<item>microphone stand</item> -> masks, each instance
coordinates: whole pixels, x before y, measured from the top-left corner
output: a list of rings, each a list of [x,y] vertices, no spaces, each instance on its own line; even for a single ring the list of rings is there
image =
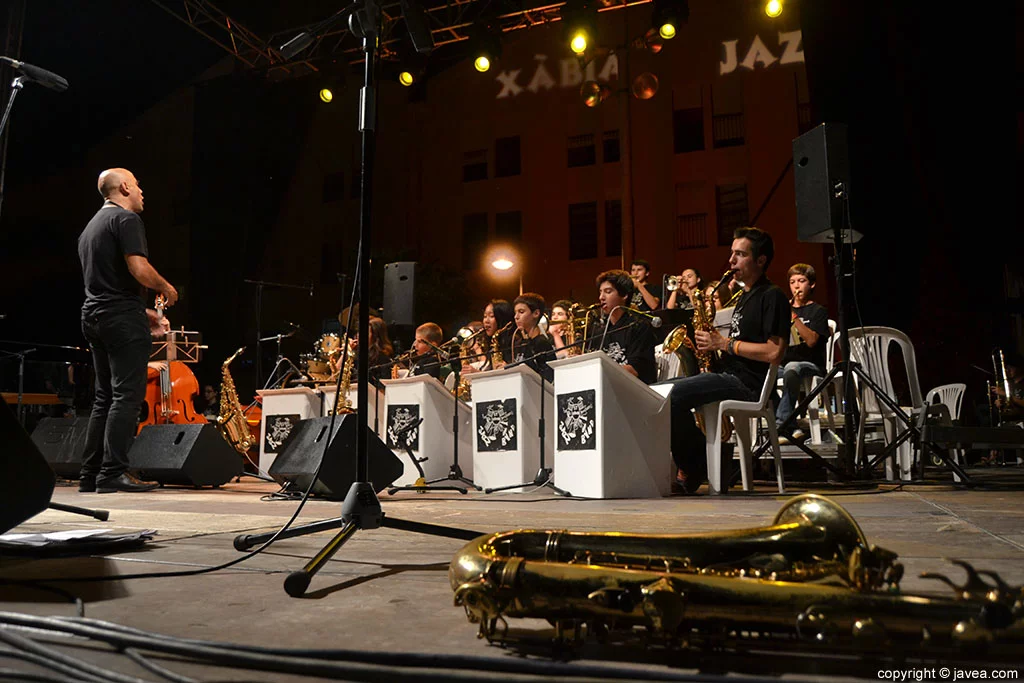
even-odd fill
[[[252,536],[244,535],[234,538],[234,548],[242,550],[273,538],[290,538],[329,529],[339,529],[336,535],[300,570],[289,575],[284,582],[285,591],[292,597],[301,597],[305,592],[313,577],[358,530],[371,530],[383,526],[468,541],[479,536],[479,532],[385,517],[378,498],[368,477],[369,461],[369,428],[362,424],[356,439],[357,473],[343,503],[340,517],[300,527],[285,529],[275,533]],[[372,232],[372,184],[376,137],[376,75],[382,16],[379,0],[356,0],[348,6],[317,26],[312,33],[320,33],[336,21],[351,15],[350,26],[352,33],[360,38],[365,56],[364,71],[364,84],[360,94],[359,128],[362,134],[361,165],[359,279],[356,285],[360,294],[359,323],[359,339],[369,339],[369,268]],[[360,344],[358,358],[358,383],[359,391],[357,414],[365,416],[368,402],[368,344]],[[304,32],[288,43],[301,49],[311,44],[314,36]],[[289,59],[297,54],[298,49],[282,50]]]
[[[281,352],[281,343],[283,339],[292,337],[296,333],[297,328],[286,334],[279,334],[259,339],[257,342],[276,341],[277,351],[277,356],[275,365],[263,389],[268,389],[276,384],[275,378],[282,364],[286,364],[297,374],[302,375],[301,370],[295,366],[291,360],[283,356]],[[287,373],[282,378],[284,381],[287,377]]]
[[[546,464],[546,431],[545,408],[546,380],[543,373],[538,373],[540,384],[540,412],[538,422],[538,433],[540,453],[539,468],[533,480],[524,483],[484,489],[484,493],[489,493],[533,486],[539,489],[545,487],[550,488],[555,494],[571,498],[571,493],[556,486],[553,479],[553,467],[549,468]],[[505,368],[512,367],[551,353],[551,351],[546,350],[528,358],[506,365]]]
[[[257,289],[256,318],[256,336],[257,340],[256,351],[256,386],[260,386],[262,382],[262,342],[274,340],[274,336],[262,338],[262,300],[264,287],[270,287],[282,289],[299,289],[309,291],[312,297],[312,285],[307,286],[248,279],[243,279],[244,283],[256,285]],[[278,353],[280,357],[280,347]]]
[[[2,166],[0,166],[0,208],[1,210],[4,198],[4,191],[6,171],[6,145],[7,139],[5,135],[6,129],[16,96],[24,88],[24,76],[20,75],[12,79],[10,95],[5,108],[0,124],[0,140],[2,140],[3,150]]]

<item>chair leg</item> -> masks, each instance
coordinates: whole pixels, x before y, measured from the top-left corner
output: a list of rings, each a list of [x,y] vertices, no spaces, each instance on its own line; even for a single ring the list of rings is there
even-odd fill
[[[706,438],[706,451],[709,491],[713,495],[722,493],[723,485],[721,467],[721,443],[719,406],[718,402],[704,405],[700,409],[703,413]]]
[[[742,484],[744,491],[752,491],[752,451],[751,446],[752,434],[751,427],[753,420],[744,417],[740,417],[734,420],[734,424],[737,441],[741,471]],[[724,415],[722,419],[728,419]]]
[[[768,428],[775,461],[777,477],[778,489],[780,494],[785,493],[783,466],[777,431],[773,420],[768,419]]]

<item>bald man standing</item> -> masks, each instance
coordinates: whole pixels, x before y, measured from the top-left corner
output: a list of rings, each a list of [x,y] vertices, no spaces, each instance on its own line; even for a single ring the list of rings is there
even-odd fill
[[[135,176],[127,169],[116,168],[102,171],[96,185],[104,201],[103,205],[88,223],[78,239],[78,249],[85,285],[85,301],[82,308],[82,331],[92,350],[96,380],[95,399],[87,432],[79,491],[104,493],[146,491],[158,487],[155,483],[141,482],[128,472],[128,451],[137,426],[140,409],[145,393],[152,336],[166,332],[170,324],[145,306],[146,287],[164,295],[168,307],[178,299],[177,291],[149,263],[145,226],[139,215],[143,210],[143,193]]]

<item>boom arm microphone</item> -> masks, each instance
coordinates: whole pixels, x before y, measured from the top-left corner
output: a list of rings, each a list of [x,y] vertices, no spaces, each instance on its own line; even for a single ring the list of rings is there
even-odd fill
[[[21,73],[28,80],[36,82],[45,87],[54,90],[58,92],[62,92],[68,89],[69,85],[66,79],[54,73],[36,66],[5,56],[0,56],[0,60],[8,63],[12,68]]]
[[[658,329],[662,324],[662,319],[659,317],[632,307],[627,307],[625,310],[649,319],[651,326]]]

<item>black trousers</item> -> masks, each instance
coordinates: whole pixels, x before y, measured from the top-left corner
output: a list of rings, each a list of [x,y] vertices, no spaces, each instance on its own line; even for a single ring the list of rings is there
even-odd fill
[[[100,312],[82,312],[82,331],[90,346],[93,358],[95,375],[95,397],[86,436],[86,443],[81,471],[82,478],[95,478],[102,481],[118,477],[128,469],[128,452],[134,437],[146,388],[148,360],[151,352],[152,344],[147,318],[142,308],[124,311]]]
[[[735,376],[723,373],[703,373],[695,376],[670,380],[673,386],[669,396],[671,409],[671,448],[673,458],[677,466],[690,476],[702,472],[706,462],[706,438],[696,424],[692,410],[709,403],[727,400],[740,400],[749,401],[758,399],[757,393],[747,387]]]

